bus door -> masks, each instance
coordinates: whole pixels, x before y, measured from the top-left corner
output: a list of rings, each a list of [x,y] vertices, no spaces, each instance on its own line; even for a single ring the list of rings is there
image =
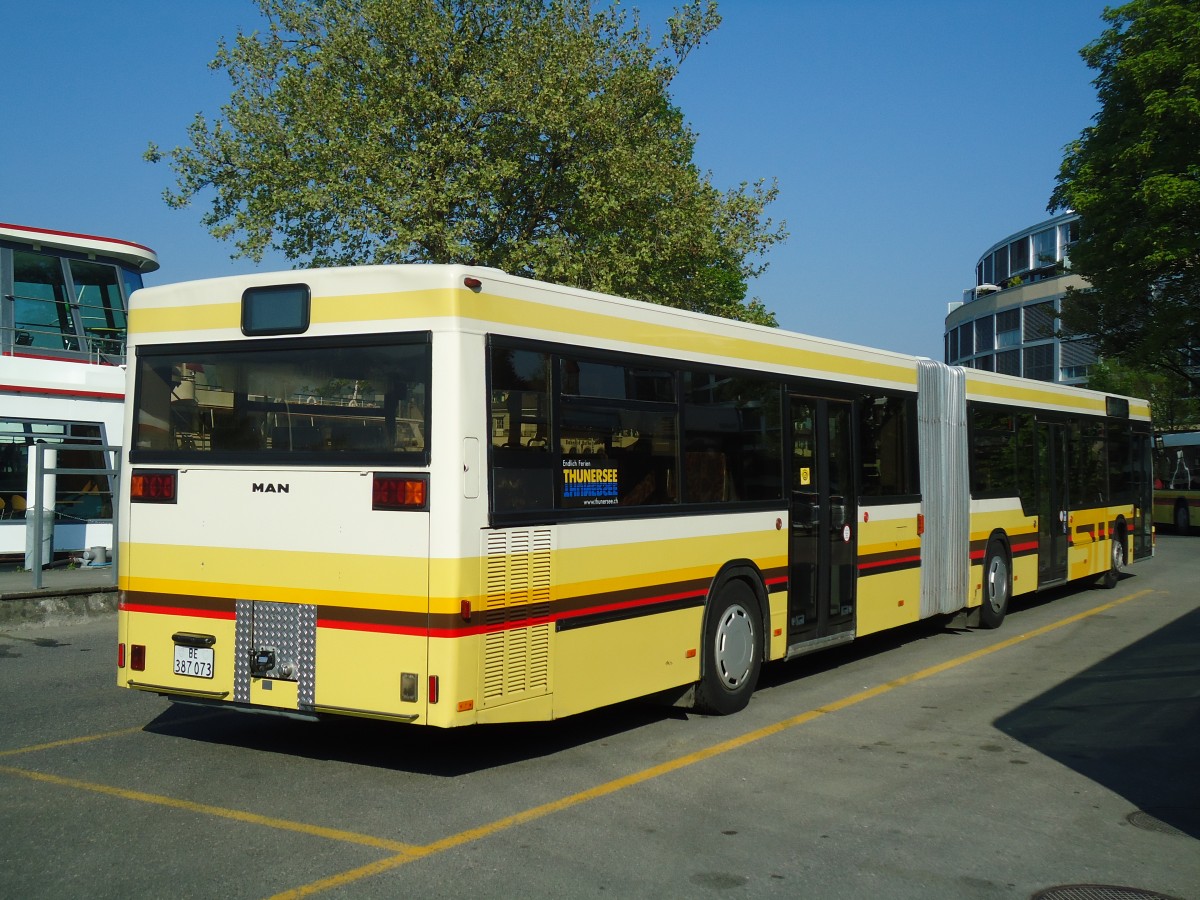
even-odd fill
[[[853,480],[852,406],[850,402],[790,395],[791,461],[788,628],[789,644],[853,630],[855,606],[855,559],[857,513]]]
[[[1067,576],[1068,548],[1070,517],[1068,498],[1068,427],[1063,424],[1037,422],[1038,456],[1038,472],[1039,586],[1065,580]]]

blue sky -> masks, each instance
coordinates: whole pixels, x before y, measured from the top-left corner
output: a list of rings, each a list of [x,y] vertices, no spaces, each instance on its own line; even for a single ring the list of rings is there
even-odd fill
[[[697,161],[722,189],[760,178],[777,179],[782,193],[770,214],[787,221],[791,239],[769,253],[770,270],[750,286],[788,329],[940,359],[945,311],[973,281],[974,262],[991,244],[1043,218],[1065,145],[1087,126],[1098,108],[1090,73],[1077,51],[1100,34],[1103,0],[780,0],[723,0],[721,28],[685,62],[673,94],[698,136]],[[0,221],[115,237],[152,246],[163,264],[149,284],[253,271],[253,262],[230,259],[234,247],[210,237],[198,222],[204,209],[170,210],[160,198],[173,173],[140,159],[149,140],[167,149],[186,140],[185,128],[198,111],[212,118],[230,95],[226,76],[207,68],[219,38],[254,27],[258,14],[251,0],[64,0],[54,3],[0,0],[7,77],[0,144]],[[657,34],[676,3],[668,0],[624,0]],[[258,268],[289,268],[276,256]]]

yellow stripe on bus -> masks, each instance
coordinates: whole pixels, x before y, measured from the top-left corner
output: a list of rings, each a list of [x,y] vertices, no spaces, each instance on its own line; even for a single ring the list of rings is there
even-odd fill
[[[328,325],[453,317],[485,323],[559,332],[592,341],[598,338],[642,345],[658,356],[665,350],[811,370],[868,380],[879,380],[912,387],[916,384],[916,367],[909,361],[894,364],[870,360],[852,352],[821,352],[808,347],[764,343],[762,335],[746,338],[643,321],[631,330],[627,307],[618,307],[612,315],[576,310],[548,303],[458,289],[449,289],[312,298],[312,324]],[[241,307],[237,302],[176,307],[135,308],[129,317],[131,335],[239,328]]]

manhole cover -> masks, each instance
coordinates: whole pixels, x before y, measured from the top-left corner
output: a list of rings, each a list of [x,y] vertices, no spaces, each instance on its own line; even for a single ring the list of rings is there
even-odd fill
[[[1030,900],[1181,900],[1173,896],[1136,888],[1114,885],[1077,884],[1051,887],[1033,894]]]
[[[1182,808],[1153,808],[1145,810],[1135,810],[1125,818],[1129,823],[1141,829],[1167,834],[1188,837],[1200,834],[1200,810],[1186,807]]]

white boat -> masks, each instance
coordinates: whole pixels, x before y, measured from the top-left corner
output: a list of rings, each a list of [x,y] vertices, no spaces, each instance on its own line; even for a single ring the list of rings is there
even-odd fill
[[[41,562],[112,546],[112,471],[118,467],[125,384],[126,317],[129,295],[142,286],[142,276],[159,268],[156,252],[147,247],[119,239],[0,223],[0,419],[0,559],[25,558],[29,548],[26,526],[41,494],[45,534]],[[44,473],[38,486],[39,455]]]

